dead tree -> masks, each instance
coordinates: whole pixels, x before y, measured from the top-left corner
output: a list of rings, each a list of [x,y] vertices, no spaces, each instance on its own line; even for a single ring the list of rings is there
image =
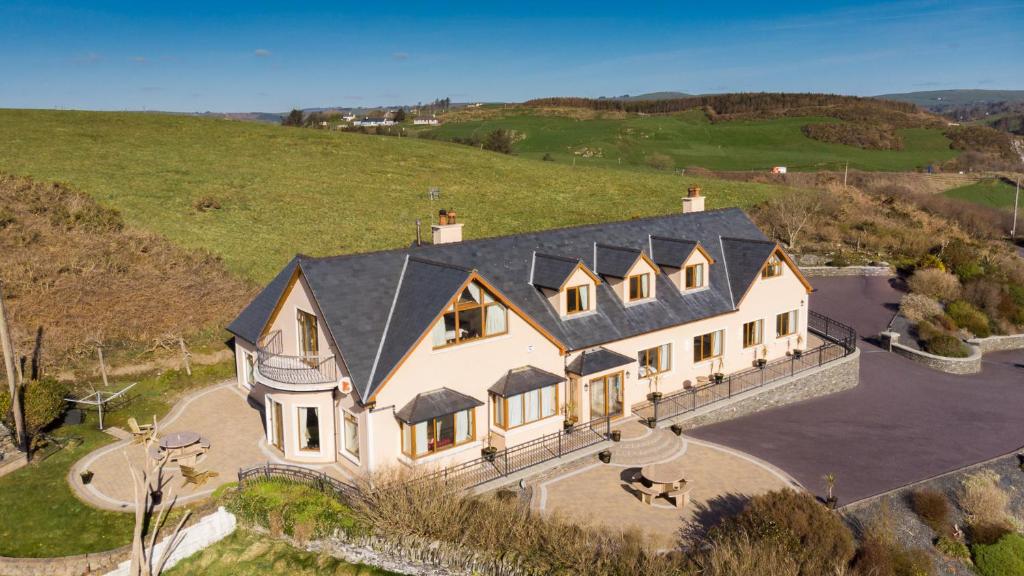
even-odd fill
[[[16,370],[15,352],[7,318],[2,281],[0,281],[0,338],[3,348],[5,366],[15,423],[16,443],[21,451],[28,453],[28,439],[26,433],[22,403],[22,382],[20,370]]]
[[[125,455],[133,482],[135,509],[135,519],[128,576],[160,576],[171,554],[183,538],[182,529],[190,514],[190,510],[185,512],[168,539],[167,544],[157,558],[154,557],[158,536],[168,513],[174,506],[177,497],[173,498],[154,515],[157,504],[154,500],[154,491],[162,490],[162,472],[167,458],[154,459],[150,455],[150,450],[156,441],[157,435],[157,423],[154,417],[153,434],[143,443],[144,465],[138,470]]]

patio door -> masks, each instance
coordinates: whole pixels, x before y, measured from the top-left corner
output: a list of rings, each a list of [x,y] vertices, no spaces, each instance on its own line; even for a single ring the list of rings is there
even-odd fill
[[[607,416],[614,417],[623,416],[623,373],[619,372],[599,378],[590,381],[590,415],[591,419]]]

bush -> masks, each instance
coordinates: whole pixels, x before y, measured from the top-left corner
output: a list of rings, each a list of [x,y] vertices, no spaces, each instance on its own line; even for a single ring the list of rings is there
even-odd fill
[[[937,269],[941,271],[946,271],[945,263],[937,256],[929,253],[923,256],[917,264],[917,269]]]
[[[940,536],[935,543],[935,548],[945,555],[949,557],[961,559],[970,559],[971,555],[970,550],[965,543],[948,536]]]
[[[29,381],[23,388],[23,405],[26,431],[30,439],[56,420],[63,412],[68,389],[63,383],[50,379]],[[0,392],[0,416],[7,418],[11,409],[11,399],[5,384]],[[9,429],[14,430],[13,416],[6,422]]]
[[[1009,496],[999,485],[999,475],[991,471],[982,471],[970,475],[963,481],[961,490],[958,496],[958,504],[965,514],[968,526],[971,530],[973,543],[994,543],[1002,536],[1000,530],[1012,531],[1013,527],[1008,510]]]
[[[508,154],[512,154],[512,147],[515,141],[515,135],[514,131],[506,129],[496,129],[488,134],[483,143],[483,148],[487,150]]]
[[[972,547],[974,562],[979,572],[984,576],[1024,576],[1024,537],[1015,533],[1005,535],[996,544],[977,544]]]
[[[913,293],[904,295],[900,302],[900,311],[902,315],[912,322],[917,323],[943,314],[942,306],[934,299],[926,295]]]
[[[744,533],[716,541],[712,545],[698,549],[689,560],[693,569],[686,573],[699,574],[703,576],[727,576],[746,575],[769,576],[792,576],[798,573],[799,567],[796,560],[782,543],[773,539],[755,539]]]
[[[908,286],[911,292],[922,294],[943,302],[952,301],[959,297],[961,290],[960,283],[956,276],[937,269],[930,268],[916,271],[908,281]]]
[[[926,551],[917,548],[911,549],[901,546],[892,535],[888,529],[877,526],[871,526],[865,532],[858,551],[855,565],[858,573],[867,576],[931,576],[934,572],[931,559]]]
[[[544,161],[553,161],[555,160],[553,156],[549,153],[546,152],[543,156],[542,159]]]
[[[937,490],[931,489],[918,489],[913,492],[911,496],[912,509],[921,519],[929,527],[939,536],[948,536],[951,528],[951,509],[949,501],[945,494]]]
[[[924,345],[926,351],[935,355],[954,358],[963,358],[969,356],[969,351],[964,345],[958,337],[947,334],[938,334],[929,339],[925,340]]]
[[[947,313],[959,327],[964,329],[970,332],[976,336],[984,338],[990,336],[991,332],[987,316],[968,302],[961,300],[957,300],[950,303],[947,307]]]
[[[725,519],[717,526],[711,530],[710,537],[716,543],[728,542],[744,534],[756,540],[775,540],[785,553],[796,560],[799,570],[795,573],[804,576],[817,576],[834,571],[836,566],[846,566],[855,553],[852,535],[840,518],[829,511],[811,495],[786,489],[753,497],[739,514]]]
[[[300,539],[329,536],[339,529],[351,533],[361,531],[360,527],[349,509],[334,498],[307,486],[289,481],[273,479],[249,484],[234,494],[227,503],[227,508],[237,515],[243,522],[264,527],[273,533],[290,535]]]

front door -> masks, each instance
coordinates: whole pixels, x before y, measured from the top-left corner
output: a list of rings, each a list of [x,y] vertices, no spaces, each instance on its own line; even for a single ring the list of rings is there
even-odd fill
[[[616,417],[623,415],[623,373],[621,372],[590,380],[590,415],[591,419],[607,416]]]

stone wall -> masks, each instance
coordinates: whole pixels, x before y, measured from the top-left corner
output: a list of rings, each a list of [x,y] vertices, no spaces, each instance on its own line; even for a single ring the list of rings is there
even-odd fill
[[[678,422],[685,430],[714,423],[733,419],[764,410],[816,397],[830,394],[855,387],[859,382],[859,371],[860,351],[858,348],[854,353],[825,365],[779,381],[767,386],[749,391],[735,396],[731,399],[661,422],[659,426],[666,427]]]
[[[993,336],[985,338],[978,338],[967,340],[969,344],[976,346],[984,353],[1009,350],[1024,349],[1024,334],[1009,335]]]
[[[890,276],[894,273],[891,268],[887,266],[847,266],[843,267],[823,266],[801,266],[800,269],[803,274],[808,277],[826,277],[849,276]]]
[[[4,576],[80,576],[84,574],[97,574],[112,569],[129,557],[129,545],[118,549],[90,554],[53,558],[14,558],[0,557],[0,573]]]
[[[893,343],[889,346],[891,351],[897,354],[933,369],[952,374],[975,374],[981,371],[982,352],[977,346],[969,345],[972,353],[966,358],[956,358],[940,356],[908,347],[898,343]]]

